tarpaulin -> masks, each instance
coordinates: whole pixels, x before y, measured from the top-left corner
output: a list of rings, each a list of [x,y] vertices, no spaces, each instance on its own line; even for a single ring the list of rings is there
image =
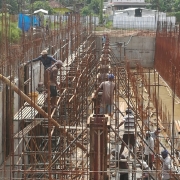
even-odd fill
[[[31,26],[39,26],[39,21],[36,16],[30,16],[23,14],[19,14],[18,21],[18,27],[23,31],[27,31],[29,30]]]

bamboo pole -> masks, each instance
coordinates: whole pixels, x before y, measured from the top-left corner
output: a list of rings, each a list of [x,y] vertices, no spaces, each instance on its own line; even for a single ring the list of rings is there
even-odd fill
[[[54,126],[58,128],[61,132],[62,130],[60,127],[60,124],[51,117],[50,119],[48,115],[43,109],[42,109],[33,101],[25,94],[15,85],[11,82],[10,81],[9,79],[4,76],[0,74],[0,80],[1,80],[6,84],[9,86],[11,86],[12,90],[14,91],[23,99],[31,106],[37,110],[44,118],[48,118]],[[75,138],[70,134],[64,129],[63,129],[63,133],[67,136],[68,136],[69,139],[72,140]],[[87,150],[81,143],[76,142],[77,147],[78,147],[84,151],[88,151]]]

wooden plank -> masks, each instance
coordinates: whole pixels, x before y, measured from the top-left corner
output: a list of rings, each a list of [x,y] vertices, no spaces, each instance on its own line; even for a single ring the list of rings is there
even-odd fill
[[[23,107],[21,107],[19,111],[14,115],[14,120],[30,119],[34,119],[35,117],[38,113],[39,112],[32,107],[26,102],[25,102]],[[38,100],[37,104],[41,107],[43,106],[44,102],[45,102],[46,96],[45,94],[41,94],[38,96]]]
[[[180,121],[179,120],[175,120],[176,129],[177,129],[179,135],[180,131]]]
[[[36,126],[39,124],[43,121],[43,119],[41,120],[35,120],[30,124],[27,126],[22,130],[17,133],[14,137],[15,138],[21,138],[27,134],[29,132]]]

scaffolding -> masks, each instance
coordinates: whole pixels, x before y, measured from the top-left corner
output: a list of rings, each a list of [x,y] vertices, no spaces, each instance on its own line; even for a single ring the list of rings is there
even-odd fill
[[[41,32],[33,31],[23,32],[20,40],[15,44],[9,41],[7,32],[5,29],[9,27],[9,20],[15,17],[2,13],[2,40],[0,46],[0,94],[2,98],[1,111],[1,141],[2,145],[1,156],[0,179],[36,179],[94,179],[98,180],[106,178],[113,179],[118,178],[120,173],[129,173],[129,178],[136,179],[140,178],[144,172],[142,166],[145,141],[145,134],[147,130],[153,131],[160,127],[161,132],[155,142],[155,149],[151,149],[155,158],[150,175],[152,179],[161,179],[162,166],[158,155],[163,148],[168,149],[172,162],[173,169],[171,175],[173,179],[179,179],[179,160],[177,154],[179,150],[179,140],[180,124],[177,118],[179,111],[179,97],[178,52],[178,31],[172,33],[164,30],[166,26],[159,27],[156,36],[155,68],[144,68],[134,59],[127,59],[125,49],[122,53],[122,45],[115,44],[120,51],[120,57],[116,56],[112,47],[111,38],[116,36],[116,32],[106,33],[107,39],[105,44],[102,48],[101,37],[95,33],[95,27],[90,18],[82,17],[78,14],[70,14],[66,16],[58,16],[47,33],[43,28]],[[50,108],[50,91],[38,91],[37,103],[33,97],[28,97],[28,93],[37,92],[37,88],[44,80],[44,69],[41,63],[35,63],[25,64],[30,60],[38,56],[43,49],[47,49],[54,58],[62,60],[63,65],[58,75],[58,81],[61,85],[58,93],[57,108]],[[106,115],[98,115],[98,102],[92,101],[92,95],[102,81],[106,80],[106,73],[113,73],[115,77],[116,90],[114,96],[115,101],[112,118]],[[135,129],[136,145],[133,152],[123,140],[122,136],[125,130],[121,127],[117,128],[125,113],[127,107],[131,108],[135,115]],[[111,151],[115,148],[118,152],[122,142],[126,147],[124,152],[129,169],[124,170],[115,164],[117,160],[112,158]],[[119,34],[128,36],[145,36],[142,31],[134,31],[120,30]],[[95,120],[103,117],[103,121],[96,124]],[[172,50],[176,50],[177,57],[173,57]],[[148,36],[154,36],[156,32],[149,32]],[[169,101],[162,101],[170,96]],[[130,66],[133,61],[134,69]],[[168,55],[164,56],[164,50]]]

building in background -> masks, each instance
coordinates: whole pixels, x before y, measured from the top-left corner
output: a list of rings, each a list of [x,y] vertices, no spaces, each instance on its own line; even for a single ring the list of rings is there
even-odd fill
[[[146,3],[145,0],[110,0],[110,2],[112,5],[112,9],[115,10],[121,10],[129,8],[144,8],[148,5],[150,4],[148,3]]]
[[[113,20],[113,27],[116,28],[125,28],[136,29],[140,29],[155,30],[157,27],[157,22],[160,21],[162,22],[166,20],[167,24],[171,24],[173,28],[174,26],[175,28],[176,18],[177,17],[173,16],[167,17],[167,14],[163,12],[159,12],[156,10],[147,9],[143,8],[129,8],[122,10],[118,10],[114,11]]]

